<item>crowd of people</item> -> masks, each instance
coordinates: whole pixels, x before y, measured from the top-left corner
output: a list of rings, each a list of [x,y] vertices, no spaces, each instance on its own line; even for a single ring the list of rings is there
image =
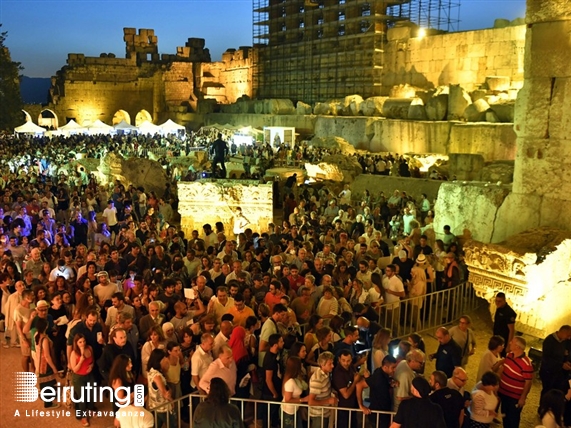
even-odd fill
[[[249,416],[266,426],[327,427],[335,417],[338,426],[354,426],[363,413],[373,425],[390,427],[486,427],[498,416],[498,397],[502,399],[503,426],[515,428],[529,388],[532,371],[523,338],[514,335],[515,314],[500,294],[497,298],[496,326],[476,379],[480,381],[473,392],[463,390],[467,377],[465,363],[476,347],[468,316],[463,316],[458,327],[437,329],[436,371],[424,378],[425,347],[419,334],[393,341],[393,332],[402,321],[399,311],[403,297],[412,297],[411,321],[420,329],[429,307],[422,307],[426,293],[458,287],[467,276],[460,246],[449,227],[445,227],[441,240],[434,239],[432,204],[424,194],[417,199],[403,192],[353,195],[348,185],[342,191],[286,183],[283,223],[258,231],[256,225],[242,224],[239,230],[225,231],[221,223],[207,224],[187,236],[171,223],[176,206],[175,186],[168,186],[163,195],[147,194],[143,189],[116,182],[108,189],[87,173],[79,171],[77,179],[56,175],[50,164],[65,160],[73,140],[53,145],[29,139],[29,161],[39,161],[25,174],[5,169],[1,182],[0,278],[1,310],[5,325],[3,346],[20,348],[22,370],[37,372],[41,385],[55,385],[62,372],[67,372],[75,390],[95,381],[109,386],[125,399],[121,389],[140,383],[146,384],[147,408],[157,411],[159,428],[168,422],[190,421],[188,405],[176,406],[172,402],[193,392],[209,397],[193,411],[195,426],[232,426],[237,416],[227,399],[257,397],[271,404],[259,407]],[[562,424],[557,400],[568,394],[564,383],[553,380],[568,376],[571,367],[563,347],[568,346],[571,330],[565,325],[555,338],[552,367],[544,370],[543,416]],[[80,424],[89,426],[93,403],[76,403]],[[4,155],[26,157],[6,144],[1,145]],[[88,150],[100,151],[98,139],[85,143]],[[116,417],[122,428],[133,426],[131,421]],[[45,402],[46,409],[58,405]]]

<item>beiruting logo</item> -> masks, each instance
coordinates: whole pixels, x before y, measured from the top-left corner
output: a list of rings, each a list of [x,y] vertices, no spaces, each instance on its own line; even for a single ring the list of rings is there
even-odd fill
[[[103,395],[107,393],[116,406],[121,409],[131,404],[137,407],[144,407],[144,386],[140,384],[135,384],[133,392],[130,387],[119,387],[115,390],[107,386],[98,386],[97,383],[84,385],[78,390],[71,386],[62,386],[58,383],[55,387],[49,386],[38,389],[38,380],[35,373],[27,372],[14,372],[14,398],[16,402],[29,403],[34,402],[40,398],[45,402],[66,403],[69,397],[72,403],[78,403],[86,402],[97,403],[102,403],[108,401]],[[120,398],[118,395],[121,390],[126,398]],[[131,391],[134,397],[132,404],[130,401]]]

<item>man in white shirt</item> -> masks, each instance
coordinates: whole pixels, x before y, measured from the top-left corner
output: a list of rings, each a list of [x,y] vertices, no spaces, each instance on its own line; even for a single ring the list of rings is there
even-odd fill
[[[210,390],[210,382],[214,377],[218,377],[225,381],[230,391],[230,396],[234,396],[235,392],[237,376],[237,367],[234,361],[232,349],[229,346],[225,345],[221,348],[219,357],[212,362],[200,380],[199,389],[208,393]]]
[[[398,324],[400,319],[400,298],[405,296],[404,286],[400,278],[396,277],[396,265],[390,264],[385,269],[385,274],[382,281],[382,285],[385,292],[385,301],[387,305],[387,325],[391,325],[393,331],[397,331]]]
[[[212,354],[214,358],[218,358],[219,355],[223,346],[225,346],[228,342],[233,329],[233,324],[229,321],[223,321],[220,326],[220,331],[215,338],[213,343]]]
[[[107,225],[110,231],[115,233],[115,237],[119,231],[119,227],[117,217],[117,209],[115,208],[113,200],[109,199],[108,202],[107,208],[103,211],[102,216],[104,218]]]
[[[201,344],[197,346],[191,360],[191,377],[192,375],[191,386],[194,388],[198,388],[201,394],[205,394],[205,390],[200,390],[200,382],[213,360],[211,352],[214,342],[213,336],[209,333],[204,333],[201,337]]]

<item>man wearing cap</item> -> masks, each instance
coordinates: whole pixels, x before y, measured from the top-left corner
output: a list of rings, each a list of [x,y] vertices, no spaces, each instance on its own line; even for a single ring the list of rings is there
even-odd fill
[[[51,335],[54,330],[54,324],[53,317],[48,313],[49,305],[45,300],[41,300],[36,303],[36,309],[30,313],[29,319],[24,326],[22,331],[24,335],[28,336],[31,342],[31,354],[33,361],[36,361],[36,353],[35,342],[34,338],[37,331],[37,327],[36,327],[39,317],[48,321],[48,327],[45,334]],[[54,363],[59,367],[61,363],[57,361]]]
[[[401,403],[390,428],[446,428],[446,423],[444,419],[442,408],[437,404],[431,402],[429,396],[431,389],[429,382],[424,377],[417,377],[412,380],[411,389],[412,398]]]
[[[102,271],[97,274],[97,278],[99,283],[98,285],[94,287],[94,296],[101,307],[103,307],[105,302],[108,300],[111,300],[114,293],[118,292],[117,285],[110,282],[108,273],[106,271]]]

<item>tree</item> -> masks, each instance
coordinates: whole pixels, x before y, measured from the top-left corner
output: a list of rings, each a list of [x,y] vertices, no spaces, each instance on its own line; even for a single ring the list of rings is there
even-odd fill
[[[6,130],[12,132],[15,126],[21,125],[23,103],[20,92],[20,71],[23,70],[19,62],[15,62],[11,60],[10,51],[4,44],[7,37],[7,32],[1,32],[0,35],[0,130]]]

